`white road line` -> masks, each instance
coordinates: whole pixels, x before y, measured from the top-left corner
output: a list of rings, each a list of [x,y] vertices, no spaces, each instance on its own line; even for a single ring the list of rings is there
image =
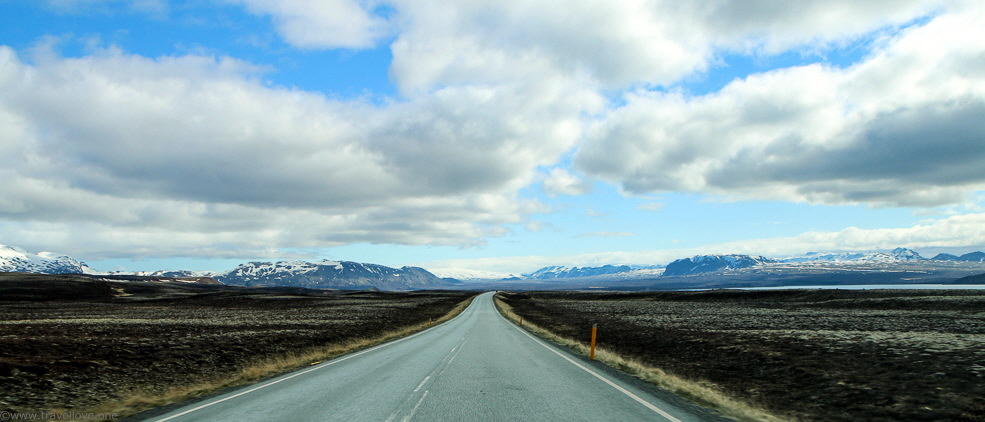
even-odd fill
[[[599,374],[565,355],[551,347],[521,328],[508,321],[512,327],[516,329],[547,349],[563,358],[577,367],[585,371],[638,402],[672,422],[681,422],[680,420],[654,405]]]
[[[444,372],[444,368],[447,368],[454,360],[461,351],[462,350],[462,346],[464,343],[466,339],[466,337],[462,337],[460,341],[452,351],[455,352],[444,366],[441,372],[443,373]]]
[[[464,336],[449,352],[432,372],[424,378],[412,392],[417,394],[432,378],[432,376],[436,378],[441,375],[462,349],[461,347],[465,340]],[[413,396],[412,394],[408,399],[397,408],[384,422],[393,422],[401,412],[402,409],[409,405],[409,403]],[[425,397],[429,394],[429,390],[424,390],[424,392],[410,412],[401,421],[409,421],[423,401]]]
[[[412,409],[408,415],[404,417],[403,422],[409,422],[412,418],[421,405],[428,394],[430,390],[425,390],[424,394],[421,397]]]
[[[447,363],[445,367],[446,367],[452,363],[456,357],[457,357],[458,353],[455,353]],[[443,368],[442,373],[444,370]],[[460,349],[459,350],[460,352]]]
[[[230,396],[204,404],[182,412],[168,417],[155,420],[158,422],[164,422],[211,406],[268,387],[298,376],[333,365],[340,362],[359,356],[366,353],[410,339],[431,330],[439,325],[421,331],[412,335],[389,342],[346,356],[319,365],[314,367],[252,388]],[[463,310],[462,314],[466,313]]]
[[[414,392],[418,392],[431,377],[429,375],[425,377],[421,382],[413,391]]]

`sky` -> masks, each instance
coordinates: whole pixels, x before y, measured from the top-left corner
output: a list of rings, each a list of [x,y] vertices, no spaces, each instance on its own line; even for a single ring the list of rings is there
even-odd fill
[[[223,271],[249,260],[330,259],[424,267],[439,273],[461,268],[508,273],[529,272],[546,265],[661,264],[701,253],[738,253],[783,257],[807,253],[911,248],[925,254],[985,250],[985,3],[961,0],[647,1],[203,0],[0,0],[0,243],[73,256],[102,271],[179,269]]]

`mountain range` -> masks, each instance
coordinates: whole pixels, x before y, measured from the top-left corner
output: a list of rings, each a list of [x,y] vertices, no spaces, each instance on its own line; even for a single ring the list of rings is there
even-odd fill
[[[329,289],[355,289],[408,290],[448,288],[454,286],[455,281],[439,278],[422,268],[416,267],[393,268],[380,265],[345,261],[328,261],[310,262],[302,261],[248,262],[222,273],[199,271],[176,270],[147,272],[99,272],[79,260],[49,252],[31,253],[17,247],[0,245],[0,272],[20,272],[50,274],[84,274],[117,280],[150,281],[218,282],[228,285],[259,287],[271,287],[278,286]]]
[[[606,265],[598,267],[579,267],[547,266],[530,273],[523,274],[523,279],[534,280],[543,280],[627,274],[635,272],[642,276],[660,275],[665,276],[682,276],[722,271],[736,270],[765,265],[782,264],[802,264],[806,265],[828,263],[856,264],[871,263],[888,263],[926,261],[918,252],[904,248],[897,248],[889,252],[820,253],[812,252],[802,256],[779,259],[774,259],[760,256],[733,254],[723,254],[701,255],[676,260],[670,263],[661,271],[657,270],[659,266]],[[976,258],[985,258],[985,253],[975,252],[951,259],[952,255],[940,254],[935,260],[985,262]],[[641,269],[650,269],[642,273]]]
[[[935,256],[932,260],[949,261],[974,262],[985,262],[985,253],[981,252],[972,252],[960,256],[956,256],[951,254],[942,253]]]
[[[628,272],[634,269],[627,265],[621,265],[617,266],[611,265],[604,265],[599,267],[579,267],[551,266],[542,268],[532,273],[523,274],[524,278],[529,279],[541,280],[586,277],[605,275]]]
[[[897,248],[889,252],[861,252],[839,253],[824,253],[812,252],[799,257],[788,258],[780,260],[779,262],[790,263],[831,262],[905,262],[927,260],[915,251],[905,248]],[[935,256],[934,260],[939,259]]]
[[[0,245],[0,272],[25,272],[51,274],[83,274],[116,279],[160,281],[217,282],[229,285],[260,287],[282,286],[307,288],[404,290],[493,287],[499,282],[526,282],[547,288],[576,287],[579,282],[587,286],[604,283],[665,279],[711,275],[718,277],[742,273],[747,278],[751,271],[762,273],[762,278],[772,274],[809,273],[816,274],[834,271],[898,271],[901,265],[939,266],[985,264],[985,252],[976,252],[960,255],[940,254],[929,260],[909,249],[899,247],[889,252],[809,253],[802,256],[779,259],[740,254],[700,255],[676,260],[663,267],[655,265],[605,265],[594,267],[549,266],[519,276],[463,269],[442,272],[442,278],[421,267],[393,268],[381,265],[348,261],[307,261],[249,262],[222,273],[178,270],[126,273],[119,272],[101,273],[74,258],[49,252],[31,253],[17,247]],[[973,274],[968,268],[963,275]],[[915,266],[907,271],[919,271]]]
[[[406,266],[398,269],[380,265],[345,261],[334,261],[324,260],[317,262],[295,261],[263,262],[251,262],[242,264],[230,271],[214,276],[216,280],[228,285],[253,286],[282,286],[312,288],[361,289],[375,288],[383,290],[413,290],[449,287],[451,282],[437,277],[423,268]]]
[[[762,265],[778,262],[761,256],[737,255],[701,255],[690,258],[679,259],[668,264],[662,276],[677,276],[703,273],[726,270],[733,270],[751,267],[757,265]]]

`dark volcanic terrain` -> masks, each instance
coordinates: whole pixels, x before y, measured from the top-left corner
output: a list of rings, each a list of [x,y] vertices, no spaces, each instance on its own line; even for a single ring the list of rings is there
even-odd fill
[[[985,420],[985,292],[976,290],[787,290],[741,291],[728,290],[696,292],[607,293],[539,292],[500,295],[522,318],[562,336],[587,341],[592,323],[599,325],[598,343],[602,347],[687,379],[708,381],[726,394],[791,419],[856,421],[861,420]]]
[[[0,278],[0,410],[26,412],[57,409],[80,410],[126,398],[135,393],[151,397],[175,388],[218,379],[269,359],[302,355],[306,352],[377,337],[385,333],[439,319],[475,293],[466,292],[428,291],[414,292],[366,292],[310,290],[295,288],[271,288],[267,289],[173,283],[90,281],[86,277],[1,273]]]

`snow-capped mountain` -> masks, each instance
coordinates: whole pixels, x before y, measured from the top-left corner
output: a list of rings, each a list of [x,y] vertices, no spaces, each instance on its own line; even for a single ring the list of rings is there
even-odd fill
[[[476,270],[465,268],[449,268],[428,268],[428,271],[440,278],[449,278],[459,280],[500,280],[518,277],[517,275],[510,273],[497,272],[481,270]]]
[[[206,282],[220,282],[224,284],[248,286],[290,286],[294,287],[356,289],[376,288],[384,290],[398,290],[429,289],[447,287],[451,285],[449,281],[440,279],[426,270],[416,267],[405,267],[397,269],[380,265],[342,261],[331,261],[309,262],[303,261],[249,262],[223,273],[205,271],[169,270],[149,272],[117,272],[105,273],[97,271],[82,262],[70,257],[47,252],[34,254],[17,247],[0,245],[0,272],[25,272],[45,274],[85,274],[110,278],[117,280],[136,280],[142,277],[175,279],[171,281]]]
[[[781,262],[788,263],[836,262],[874,262],[883,263],[900,262],[921,261],[926,259],[916,252],[906,248],[897,248],[889,252],[859,252],[837,253],[824,253],[812,252],[800,257],[794,257],[781,260]]]
[[[70,257],[49,252],[31,253],[21,248],[4,245],[0,245],[0,272],[24,272],[48,274],[98,274],[98,272],[82,262]]]
[[[345,261],[326,261],[312,262],[291,260],[275,262],[251,262],[240,265],[234,269],[213,277],[224,284],[248,286],[283,286],[313,288],[359,289],[374,288],[385,290],[401,290],[438,288],[447,286],[448,282],[439,278],[422,268],[414,267],[404,267],[397,269],[380,265]]]
[[[622,279],[629,278],[639,278],[659,276],[663,271],[663,267],[656,265],[605,265],[596,267],[547,266],[530,273],[517,274],[468,269],[464,268],[433,268],[428,270],[439,277],[467,281],[492,281],[496,280],[509,281],[532,280],[550,280],[595,277],[618,278]]]
[[[525,278],[538,280],[589,277],[629,272],[634,269],[627,265],[604,265],[599,267],[578,267],[552,266],[544,267],[534,272],[523,274]]]
[[[778,262],[774,260],[760,256],[728,254],[730,255],[700,255],[690,258],[678,259],[667,265],[663,275],[666,276],[673,276],[688,275],[725,270],[732,270],[746,268],[758,265],[764,265]]]
[[[222,273],[211,271],[202,271],[180,270],[160,270],[158,271],[112,271],[104,274],[109,275],[128,275],[148,277],[182,278],[203,277],[213,277]]]

